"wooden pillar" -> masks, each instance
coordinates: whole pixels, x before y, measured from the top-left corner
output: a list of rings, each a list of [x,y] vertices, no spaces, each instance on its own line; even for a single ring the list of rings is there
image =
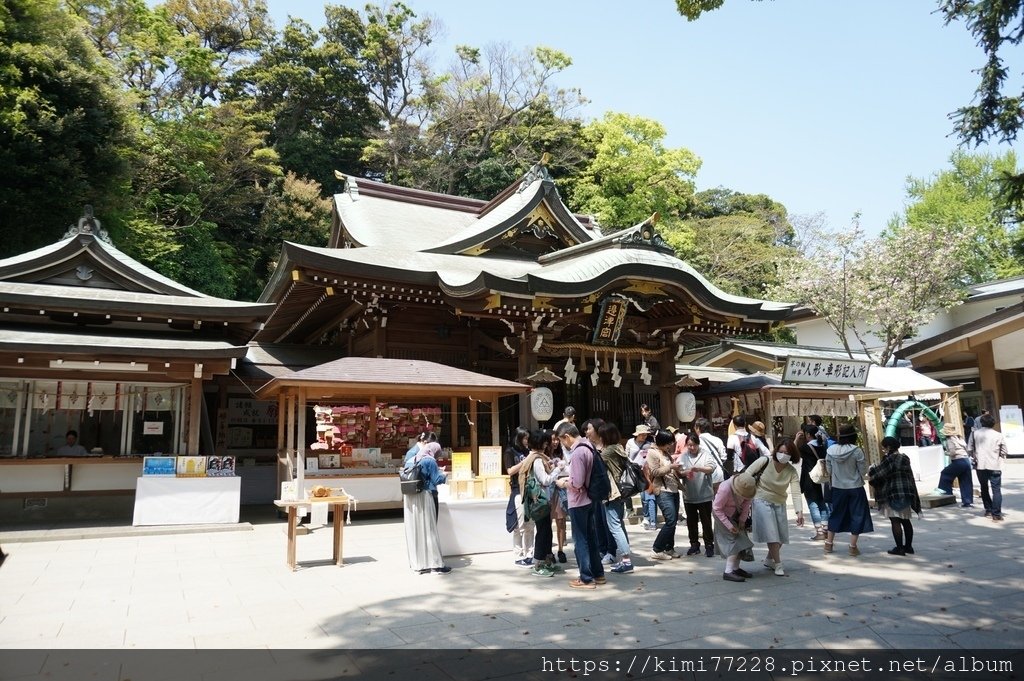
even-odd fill
[[[381,321],[378,321],[373,333],[373,339],[374,355],[379,358],[383,358],[387,357],[387,338],[386,327],[383,326]]]
[[[290,482],[294,479],[295,471],[295,409],[296,395],[288,393],[287,398],[287,414],[286,437],[287,475],[286,481]]]
[[[371,396],[369,399],[369,428],[368,447],[377,447],[377,400],[376,396]]]
[[[471,454],[472,466],[474,471],[479,471],[479,465],[478,430],[476,426],[477,420],[477,401],[469,397],[469,417],[470,425],[468,426],[469,432],[469,443]]]
[[[492,436],[490,444],[494,446],[501,446],[501,439],[499,430],[500,426],[499,415],[499,396],[494,396],[491,401],[491,430]]]
[[[450,401],[451,425],[452,432],[451,435],[451,446],[454,451],[460,451],[458,435],[459,437],[458,398],[453,397]]]
[[[199,455],[200,430],[200,425],[202,402],[202,378],[192,378],[190,386],[188,431],[187,438],[187,451],[188,455]]]
[[[518,362],[518,377],[522,378],[531,374],[536,370],[537,356],[532,350],[535,339],[529,333],[521,345]],[[538,423],[533,419],[530,407],[528,394],[518,394],[519,407],[518,411],[519,421],[517,425],[521,425],[532,431],[538,427]]]
[[[675,396],[679,390],[672,385],[676,379],[675,361],[672,349],[666,349],[661,356],[658,369],[659,393],[662,413],[658,415],[662,427],[674,426],[678,428],[680,424],[675,409]]]
[[[977,361],[979,372],[980,386],[983,393],[983,409],[989,409],[987,397],[991,396],[991,407],[992,415],[996,420],[998,426],[1000,405],[1003,404],[1003,390],[999,377],[999,373],[995,367],[993,348],[991,342],[987,342],[976,347]]]
[[[306,388],[300,388],[297,400],[297,440],[296,461],[295,465],[296,469],[296,493],[298,499],[305,499],[304,485],[305,453],[306,442],[305,438],[306,412]]]
[[[277,429],[277,477],[278,487],[275,492],[279,495],[280,484],[291,479],[286,444],[286,432],[287,408],[286,397],[284,393],[279,393],[278,398]]]

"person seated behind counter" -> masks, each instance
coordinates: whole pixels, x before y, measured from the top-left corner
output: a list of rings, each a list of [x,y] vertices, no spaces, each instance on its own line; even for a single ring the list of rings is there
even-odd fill
[[[66,434],[66,443],[57,449],[57,456],[65,457],[88,456],[88,452],[82,445],[77,444],[78,434],[76,430],[69,430]]]

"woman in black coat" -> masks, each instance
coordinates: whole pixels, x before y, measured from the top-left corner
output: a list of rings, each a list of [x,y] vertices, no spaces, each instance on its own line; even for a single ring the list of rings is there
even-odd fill
[[[813,424],[804,424],[794,441],[800,451],[801,468],[800,487],[808,507],[810,516],[815,528],[815,535],[810,539],[817,540],[824,540],[827,536],[826,531],[830,513],[830,506],[827,491],[827,485],[815,483],[810,479],[810,473],[819,459],[824,459],[825,451],[819,451],[816,445],[817,426]]]

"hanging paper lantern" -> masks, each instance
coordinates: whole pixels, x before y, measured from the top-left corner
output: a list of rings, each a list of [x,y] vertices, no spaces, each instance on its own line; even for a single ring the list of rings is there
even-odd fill
[[[696,416],[696,401],[694,395],[688,392],[680,392],[675,397],[675,407],[676,417],[679,422],[686,423],[692,422]]]
[[[542,422],[550,419],[553,413],[553,395],[551,390],[546,387],[538,387],[533,390],[530,396],[530,403],[532,416],[538,421]]]

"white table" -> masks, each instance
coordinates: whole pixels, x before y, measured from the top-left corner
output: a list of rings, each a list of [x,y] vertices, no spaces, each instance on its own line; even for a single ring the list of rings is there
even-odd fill
[[[937,481],[939,475],[945,464],[945,455],[944,448],[940,445],[933,445],[928,447],[904,446],[900,448],[901,453],[905,454],[910,460],[915,479],[919,481],[929,480],[933,478]]]
[[[152,476],[138,477],[136,492],[133,525],[233,524],[239,522],[241,479],[237,477],[185,478]]]
[[[510,551],[512,546],[511,536],[506,530],[505,515],[508,499],[481,500],[441,500],[439,504],[438,530],[442,555],[449,556]]]

